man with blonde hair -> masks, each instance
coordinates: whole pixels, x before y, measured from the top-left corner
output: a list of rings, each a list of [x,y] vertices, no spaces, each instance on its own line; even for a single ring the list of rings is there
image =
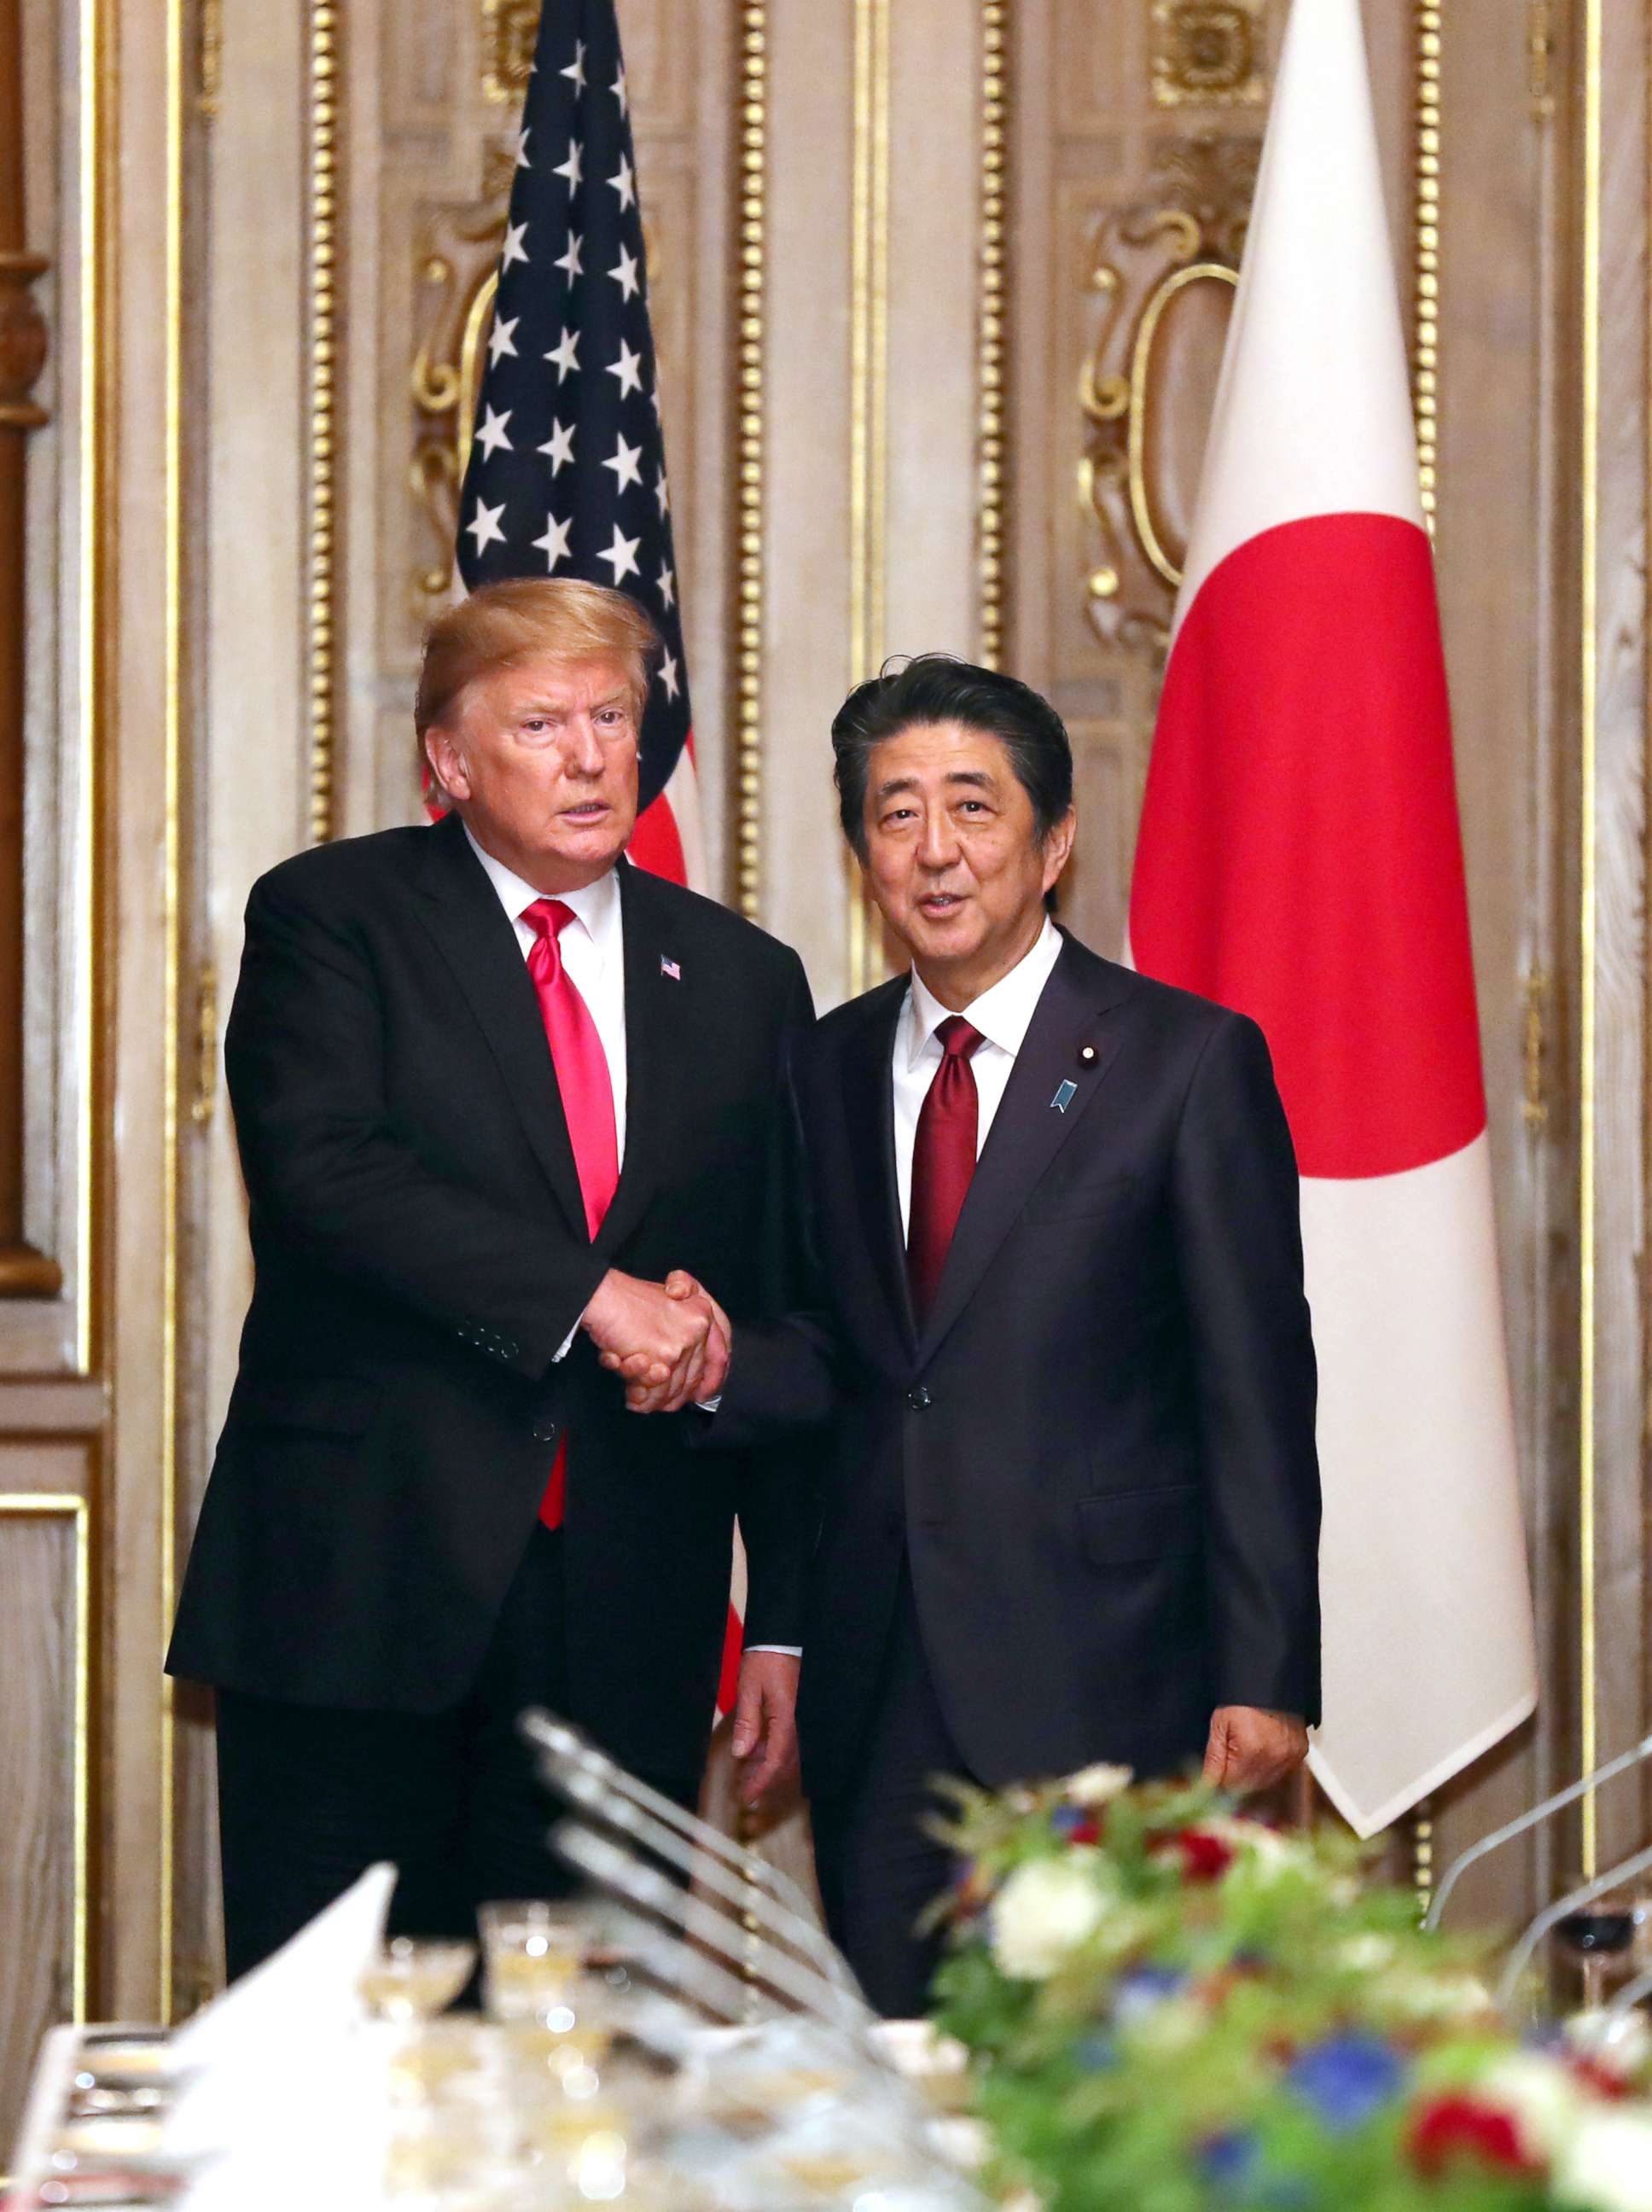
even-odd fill
[[[799,1267],[788,1062],[812,1015],[798,957],[730,912],[624,861],[637,807],[638,726],[661,648],[647,615],[623,594],[557,578],[488,586],[431,626],[415,714],[424,756],[452,810],[434,829],[401,828],[298,854],[255,884],[226,1054],[257,1269],[237,1377],[185,1578],[168,1667],[216,1687],[224,1907],[230,1972],[245,1972],[379,1858],[402,1869],[392,1924],[411,1932],[464,1932],[481,1900],[548,1888],[547,1814],[513,1726],[525,1705],[568,1712],[630,1765],[683,1800],[695,1793],[714,1711],[736,1516],[749,1556],[750,1590],[736,1740],[755,1796],[790,1767],[799,1580],[811,1531],[794,1486],[757,1455],[689,1463],[691,1404],[720,1389],[728,1344],[708,1298],[668,1296],[664,1279],[688,1269],[742,1321],[772,1319],[795,1297]],[[602,1353],[643,1364],[671,1419],[635,1421]]]

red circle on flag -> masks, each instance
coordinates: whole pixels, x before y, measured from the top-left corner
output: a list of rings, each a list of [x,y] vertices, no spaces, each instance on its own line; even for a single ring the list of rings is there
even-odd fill
[[[1140,970],[1245,1012],[1264,1029],[1305,1176],[1362,1178],[1412,1170],[1462,1149],[1486,1122],[1446,687],[1429,545],[1420,528],[1391,516],[1352,513],[1283,524],[1244,543],[1204,582],[1174,643],[1158,717],[1131,888],[1131,951]]]

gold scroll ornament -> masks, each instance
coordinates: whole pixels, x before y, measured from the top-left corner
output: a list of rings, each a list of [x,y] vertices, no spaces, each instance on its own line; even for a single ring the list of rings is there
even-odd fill
[[[1078,496],[1096,533],[1084,587],[1088,616],[1100,640],[1162,660],[1181,572],[1204,434],[1256,173],[1260,143],[1254,136],[1204,136],[1161,141],[1156,150],[1152,187],[1139,203],[1104,215],[1095,233],[1088,286],[1102,304],[1096,338],[1080,373],[1078,398],[1085,431],[1076,476]]]

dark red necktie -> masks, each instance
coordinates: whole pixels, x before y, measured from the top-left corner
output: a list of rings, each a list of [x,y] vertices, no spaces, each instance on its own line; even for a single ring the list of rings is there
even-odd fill
[[[969,1059],[985,1039],[963,1016],[951,1016],[935,1031],[944,1054],[920,1109],[913,1155],[907,1250],[908,1273],[915,1311],[920,1324],[928,1316],[977,1161],[978,1092]]]
[[[538,996],[574,1154],[589,1236],[594,1239],[616,1190],[619,1174],[616,1119],[610,1073],[601,1041],[588,1007],[563,966],[560,947],[560,933],[574,918],[573,910],[562,901],[541,897],[523,909],[520,920],[537,933],[526,963]],[[560,1528],[564,1516],[567,1455],[565,1431],[540,1505],[539,1518],[548,1528]]]

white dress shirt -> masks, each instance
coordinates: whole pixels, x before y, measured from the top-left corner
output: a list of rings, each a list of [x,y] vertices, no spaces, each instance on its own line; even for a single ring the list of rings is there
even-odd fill
[[[616,868],[585,888],[555,895],[571,910],[574,919],[562,928],[559,940],[563,966],[590,1013],[607,1062],[613,1098],[617,1164],[623,1165],[626,1132],[627,1054],[622,903]],[[537,939],[537,932],[520,919],[525,909],[545,896],[484,850],[465,826],[465,836],[513,926],[525,963]]]
[[[617,1164],[623,1166],[626,1136],[627,1079],[623,911],[616,869],[613,869],[582,890],[555,894],[574,916],[561,933],[560,945],[564,969],[589,1011],[608,1065],[614,1109]],[[538,933],[520,918],[525,909],[544,895],[485,850],[465,825],[465,836],[512,922],[525,963]],[[577,1322],[554,1357],[559,1362],[568,1352],[580,1325]],[[798,1656],[799,1647],[765,1645],[748,1648]]]
[[[963,1016],[984,1037],[970,1060],[978,1096],[977,1158],[985,1143],[1036,1006],[1061,951],[1061,937],[1047,915],[1041,935],[1017,964],[963,1010]],[[935,1032],[952,1012],[934,997],[915,969],[896,1027],[892,1059],[894,1129],[898,1194],[903,1233],[908,1229],[914,1151],[920,1113],[944,1053]]]

